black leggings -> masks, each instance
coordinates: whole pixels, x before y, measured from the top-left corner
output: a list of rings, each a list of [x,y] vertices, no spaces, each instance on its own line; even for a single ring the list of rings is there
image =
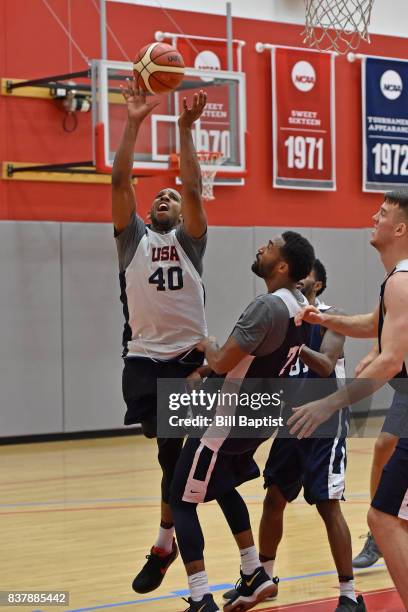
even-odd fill
[[[204,553],[204,539],[197,513],[197,504],[182,501],[182,500],[172,498],[171,504],[177,539],[180,551],[184,564],[203,559]],[[249,514],[245,503],[243,499],[235,488],[228,493],[216,499],[227,521],[233,535],[249,530],[251,528]]]
[[[158,460],[162,470],[161,493],[162,501],[168,504],[170,497],[170,489],[174,474],[177,462],[181,452],[183,444],[183,439],[177,438],[157,438],[158,454]],[[155,418],[150,420],[142,421],[141,425],[143,433],[147,438],[155,438],[157,433],[157,422]]]

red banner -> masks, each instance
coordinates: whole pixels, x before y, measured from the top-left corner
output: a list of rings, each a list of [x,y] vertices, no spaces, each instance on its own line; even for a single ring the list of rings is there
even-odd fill
[[[335,168],[334,58],[335,54],[280,47],[273,47],[271,54],[272,66],[273,110],[273,187],[299,189],[336,190]]]

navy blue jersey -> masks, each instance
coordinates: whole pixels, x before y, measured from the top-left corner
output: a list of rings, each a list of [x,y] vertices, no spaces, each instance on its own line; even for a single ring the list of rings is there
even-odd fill
[[[324,382],[315,387],[306,387],[307,401],[312,401],[324,398],[338,390],[338,384],[337,379],[344,379],[346,376],[344,355],[342,354],[339,358],[334,369],[329,376],[324,378]],[[340,411],[331,416],[329,420],[317,429],[314,437],[318,437],[320,432],[322,437],[326,437],[331,431],[335,437],[341,438],[347,436],[350,413],[349,407],[345,407]],[[310,328],[308,347],[319,353],[326,329],[319,325],[311,325]],[[304,372],[305,379],[319,379],[321,377],[300,360],[299,370]],[[332,307],[318,303],[317,307],[322,312],[329,310]]]

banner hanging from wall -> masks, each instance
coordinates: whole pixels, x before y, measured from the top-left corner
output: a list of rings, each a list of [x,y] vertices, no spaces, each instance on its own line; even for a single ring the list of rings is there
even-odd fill
[[[362,61],[362,93],[363,115],[363,191],[378,191],[382,192],[396,188],[408,186],[408,61],[403,61],[369,57],[365,57]]]
[[[278,188],[324,190],[336,190],[335,163],[335,53],[323,53],[300,49],[284,47],[272,47],[271,52],[273,103],[272,109],[273,117],[273,185]]]

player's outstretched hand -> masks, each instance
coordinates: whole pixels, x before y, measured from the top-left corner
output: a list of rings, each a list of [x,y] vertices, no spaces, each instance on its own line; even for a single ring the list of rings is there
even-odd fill
[[[325,319],[325,315],[323,315],[315,306],[309,305],[304,307],[300,312],[295,315],[294,321],[296,326],[300,326],[302,323],[304,321],[311,324],[323,324]]]
[[[178,120],[179,127],[191,127],[194,122],[200,117],[203,112],[206,105],[207,99],[207,93],[202,90],[200,90],[198,94],[194,94],[193,100],[191,108],[188,107],[186,98],[183,99],[183,110]]]
[[[299,439],[310,437],[320,424],[324,422],[329,418],[330,414],[327,410],[325,404],[320,401],[314,401],[299,407],[291,408],[294,413],[288,420],[287,424],[290,429],[290,434],[295,435]]]
[[[160,100],[154,99],[148,102],[146,100],[146,94],[147,93],[136,87],[135,79],[130,80],[128,77],[126,80],[126,85],[120,85],[121,91],[127,105],[129,119],[141,122],[154,108],[160,104]]]

